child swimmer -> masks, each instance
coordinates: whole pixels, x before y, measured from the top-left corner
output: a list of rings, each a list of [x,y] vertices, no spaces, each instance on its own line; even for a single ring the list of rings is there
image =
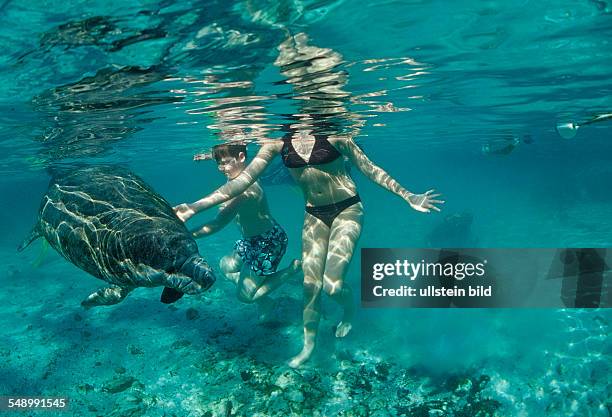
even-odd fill
[[[277,272],[277,268],[286,250],[288,239],[286,233],[271,215],[263,189],[256,180],[246,191],[222,205],[215,219],[191,231],[194,237],[199,238],[211,235],[222,229],[234,218],[243,237],[235,242],[232,252],[221,259],[220,268],[227,278],[236,284],[238,300],[247,303],[257,303],[260,310],[260,318],[265,319],[271,303],[267,295],[300,270],[301,262],[295,258],[289,266]],[[194,156],[194,160],[216,159],[219,170],[230,180],[236,178],[246,167],[247,150],[245,144],[221,144],[212,148],[212,155],[200,154]]]

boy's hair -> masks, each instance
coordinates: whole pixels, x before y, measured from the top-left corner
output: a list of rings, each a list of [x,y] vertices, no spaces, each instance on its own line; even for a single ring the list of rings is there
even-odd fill
[[[245,144],[234,144],[227,143],[223,144],[217,145],[212,148],[212,155],[218,164],[223,157],[231,157],[238,158],[241,151],[247,158],[247,148]]]

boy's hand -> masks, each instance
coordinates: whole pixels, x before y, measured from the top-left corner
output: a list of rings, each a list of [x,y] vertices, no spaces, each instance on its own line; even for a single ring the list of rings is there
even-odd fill
[[[193,158],[194,161],[209,160],[213,159],[212,158],[212,154],[208,153],[198,153],[200,154],[195,154]]]
[[[431,210],[440,211],[440,209],[434,205],[437,204],[443,204],[445,201],[435,199],[442,194],[433,194],[435,190],[430,190],[423,194],[412,194],[407,197],[406,200],[410,205],[414,209],[421,212],[430,212]]]
[[[181,221],[185,222],[189,220],[195,213],[195,211],[191,208],[189,204],[185,203],[182,203],[172,208],[177,216]]]

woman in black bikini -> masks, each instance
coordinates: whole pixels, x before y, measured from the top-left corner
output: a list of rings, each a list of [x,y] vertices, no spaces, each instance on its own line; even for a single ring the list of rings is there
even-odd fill
[[[362,227],[363,209],[355,184],[346,171],[345,164],[341,155],[348,157],[355,166],[371,180],[402,198],[414,209],[422,212],[439,211],[435,204],[444,203],[435,199],[438,195],[431,190],[423,194],[414,194],[406,190],[381,168],[371,162],[351,138],[311,136],[301,133],[281,141],[271,141],[264,144],[254,159],[240,176],[224,185],[208,196],[192,204],[181,204],[175,208],[177,215],[185,221],[198,212],[226,201],[242,193],[259,177],[273,158],[279,154],[303,193],[306,201],[306,210],[302,235],[302,266],[304,274],[304,344],[302,352],[291,360],[290,366],[297,367],[309,358],[314,348],[320,316],[320,297],[322,289],[344,308],[343,318],[336,328],[336,337],[344,337],[350,330],[354,308],[351,291],[344,283],[344,277],[354,252]]]
[[[343,281],[361,232],[363,215],[363,207],[354,182],[348,173],[344,160],[345,156],[367,177],[389,191],[399,196],[415,209],[422,212],[440,211],[435,205],[444,202],[435,199],[438,195],[431,190],[423,194],[413,194],[405,189],[381,168],[371,162],[351,137],[336,135],[321,135],[313,123],[313,117],[302,113],[299,123],[292,125],[282,140],[265,140],[259,142],[262,146],[253,160],[240,175],[201,200],[191,204],[182,204],[176,207],[174,212],[185,222],[196,213],[226,201],[240,194],[258,179],[270,162],[279,155],[303,193],[306,203],[302,240],[302,267],[304,274],[304,303],[303,310],[304,342],[302,351],[290,361],[289,366],[298,367],[310,357],[315,345],[321,310],[320,305],[322,289],[343,307],[343,316],[336,329],[336,337],[345,337],[350,330],[354,307],[351,290]],[[315,60],[309,59],[311,69]],[[296,35],[295,44],[300,42]]]

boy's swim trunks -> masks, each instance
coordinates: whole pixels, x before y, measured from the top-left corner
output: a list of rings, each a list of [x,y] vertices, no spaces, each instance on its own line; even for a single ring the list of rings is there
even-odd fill
[[[234,250],[239,254],[245,264],[246,264],[258,275],[269,275],[275,272],[286,250],[288,239],[284,230],[276,223],[272,229],[257,236],[237,240],[234,246]]]

